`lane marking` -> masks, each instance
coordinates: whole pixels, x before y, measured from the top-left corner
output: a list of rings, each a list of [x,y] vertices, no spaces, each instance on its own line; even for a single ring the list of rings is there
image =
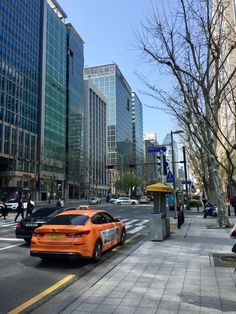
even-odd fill
[[[139,219],[132,219],[134,220],[130,220],[126,223],[125,224],[125,225],[129,225],[134,223],[135,222],[139,221]]]
[[[2,248],[0,248],[0,251],[4,250],[18,246],[22,245],[22,243],[18,244],[17,244],[6,247]]]
[[[138,233],[136,234],[125,241],[125,243],[128,243],[129,242],[139,235],[141,234]],[[112,251],[116,251],[122,247],[123,246],[118,246],[114,248],[113,247]]]
[[[73,274],[70,274],[47,289],[43,291],[34,297],[30,299],[16,308],[9,312],[7,313],[10,314],[16,314],[20,313],[24,310],[31,306],[38,301],[47,295],[51,293],[69,281],[75,277],[77,276]]]
[[[143,226],[138,226],[140,227],[137,227],[127,232],[127,233],[131,233],[132,234],[137,232],[143,229]]]
[[[22,243],[23,239],[15,238],[0,238],[0,241],[13,241],[17,242],[21,241]]]

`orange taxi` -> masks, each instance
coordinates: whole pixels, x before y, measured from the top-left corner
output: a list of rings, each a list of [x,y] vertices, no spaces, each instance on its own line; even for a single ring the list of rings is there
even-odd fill
[[[31,246],[30,255],[39,257],[43,259],[54,257],[65,256],[70,259],[81,258],[92,258],[94,262],[99,262],[103,252],[118,244],[122,245],[125,243],[126,235],[125,224],[117,218],[113,218],[110,214],[105,211],[97,210],[86,210],[76,210],[63,212],[53,218],[48,222],[42,226],[34,230],[33,236],[31,242]]]

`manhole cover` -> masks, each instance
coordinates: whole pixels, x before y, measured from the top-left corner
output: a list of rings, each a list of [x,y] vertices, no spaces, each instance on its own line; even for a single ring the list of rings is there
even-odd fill
[[[233,254],[226,254],[228,253],[223,254],[217,253],[213,253],[212,255],[215,267],[230,267],[235,268],[236,266],[236,255],[232,253]]]

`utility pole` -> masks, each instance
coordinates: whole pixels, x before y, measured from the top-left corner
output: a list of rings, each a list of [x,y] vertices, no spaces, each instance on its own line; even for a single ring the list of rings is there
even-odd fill
[[[187,173],[187,169],[186,154],[186,150],[184,145],[183,148],[183,160],[184,166],[185,182],[186,196],[187,200],[186,204],[188,210],[189,208],[189,199],[188,186],[187,177],[188,177]]]

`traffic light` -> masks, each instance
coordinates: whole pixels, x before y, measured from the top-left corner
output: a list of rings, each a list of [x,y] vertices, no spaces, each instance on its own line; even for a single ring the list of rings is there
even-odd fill
[[[163,175],[167,175],[167,170],[168,162],[166,161],[166,157],[163,153],[162,158],[162,163]]]

